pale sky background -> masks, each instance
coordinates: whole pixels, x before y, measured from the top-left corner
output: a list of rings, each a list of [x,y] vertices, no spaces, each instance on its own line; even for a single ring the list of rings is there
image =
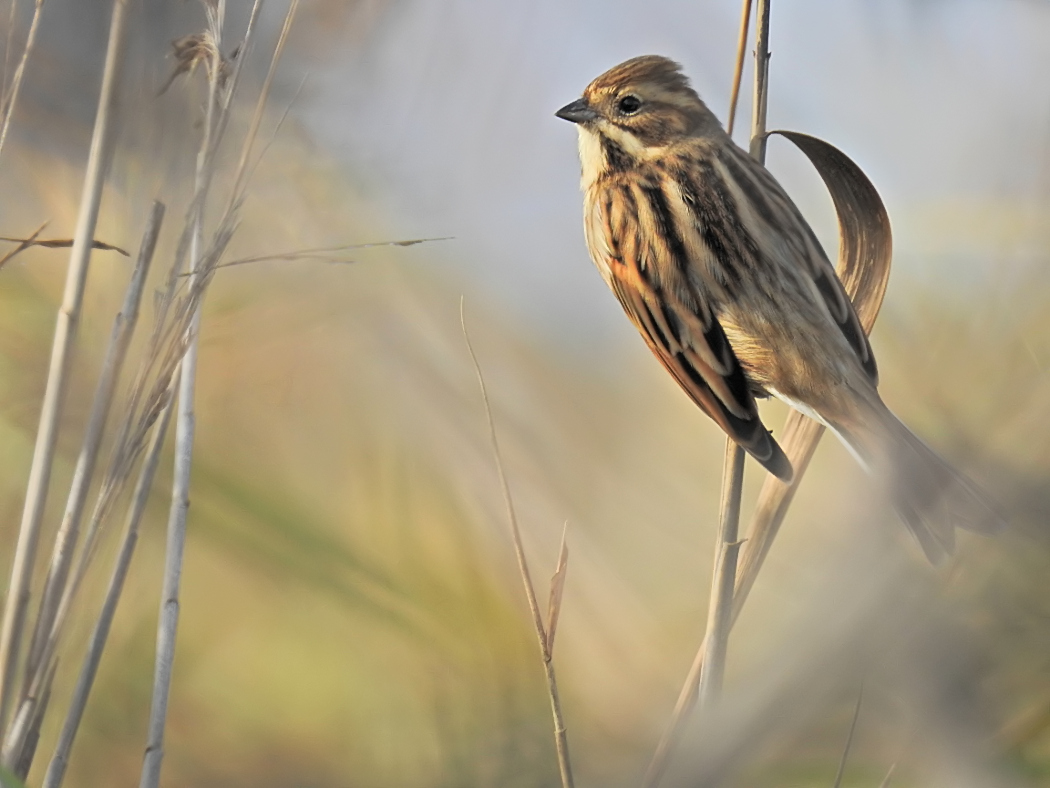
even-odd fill
[[[702,96],[724,121],[740,7],[736,0],[653,0],[615,3],[602,0],[406,0],[395,4],[366,43],[325,50],[335,61],[315,62],[298,109],[312,134],[389,208],[392,229],[401,237],[456,236],[439,250],[445,264],[458,264],[526,322],[588,344],[611,331],[627,336],[630,330],[587,257],[582,237],[575,130],[552,112],[577,96],[592,77],[630,56],[659,52],[681,61]],[[936,275],[968,280],[991,267],[1021,266],[1047,254],[1050,239],[1050,2],[1027,0],[782,0],[772,5],[770,127],[806,131],[838,145],[858,162],[881,191],[894,224],[898,260],[891,288],[910,277]],[[785,140],[771,144],[770,164],[825,239],[834,242],[833,214],[818,178]],[[743,142],[750,115],[750,79],[747,72],[737,139]]]
[[[464,290],[478,289],[523,325],[585,350],[637,339],[590,262],[583,243],[575,129],[552,113],[576,97],[593,77],[626,58],[652,52],[679,59],[701,94],[724,121],[739,19],[739,0],[307,0],[281,72],[275,107],[284,106],[305,75],[305,87],[292,104],[292,114],[332,161],[382,209],[387,223],[368,238],[347,238],[349,242],[454,235],[455,240],[405,251],[405,256],[465,276]],[[860,164],[884,196],[894,227],[896,254],[888,301],[917,280],[984,287],[991,276],[1007,277],[1050,259],[1050,0],[772,0],[770,126],[814,133],[840,147]],[[79,160],[86,150],[108,24],[109,0],[49,0],[44,9],[39,48],[25,92],[54,122],[14,124],[13,135],[24,133]],[[137,0],[130,78],[136,100],[148,101],[170,71],[169,40],[200,28],[202,15],[196,1]],[[806,160],[784,140],[772,141],[769,163],[830,248],[835,242],[834,215],[822,185]],[[265,8],[261,47],[272,42],[287,4],[269,2]],[[230,36],[242,32],[249,0],[228,0]],[[736,139],[744,143],[750,116],[750,56]],[[355,24],[355,14],[377,22],[376,26]]]

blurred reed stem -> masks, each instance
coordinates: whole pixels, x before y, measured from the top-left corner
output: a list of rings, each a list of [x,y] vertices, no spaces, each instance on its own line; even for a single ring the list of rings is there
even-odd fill
[[[155,250],[164,214],[164,204],[154,202],[144,233],[137,259],[121,310],[116,317],[100,374],[82,447],[74,472],[64,514],[56,537],[49,571],[46,579],[26,666],[26,678],[29,682],[37,672],[44,644],[51,631],[60,600],[68,580],[69,571],[78,539],[86,501],[101,446],[103,434],[129,346],[137,324],[141,299]]]
[[[25,503],[0,630],[0,729],[4,729],[12,701],[30,592],[31,582],[57,438],[59,420],[66,391],[74,341],[80,314],[102,191],[112,158],[118,89],[126,45],[127,0],[114,0],[109,37],[99,101],[92,137],[78,219],[70,259],[62,304],[59,311]]]
[[[573,788],[574,782],[570,761],[566,728],[562,714],[552,654],[554,635],[560,606],[561,588],[564,579],[566,552],[564,534],[557,568],[552,583],[552,595],[547,627],[545,627],[530,572],[508,482],[504,468],[491,406],[480,365],[471,343],[465,319],[464,303],[461,297],[460,309],[461,325],[464,338],[477,378],[485,411],[490,441],[500,483],[517,562],[537,637],[546,678],[554,725],[556,750],[560,776],[563,788]]]
[[[91,475],[100,446],[102,433],[126,352],[136,325],[140,302],[155,249],[164,213],[163,203],[155,202],[144,232],[139,254],[127,289],[123,306],[116,318],[97,387],[87,431],[72,483],[66,515],[56,539],[51,571],[48,576],[32,645],[26,666],[24,683],[16,714],[3,741],[3,761],[13,764],[26,760],[27,743],[32,736],[32,721],[42,719],[41,699],[47,692],[46,677],[52,674],[59,635],[70,599],[79,584],[80,572],[70,583],[69,573]],[[91,552],[90,540],[85,546],[85,552]]]
[[[6,56],[10,54],[14,27],[14,12],[18,0],[11,0],[11,12],[9,22],[8,41],[5,51],[4,92],[0,102],[0,154],[2,152],[8,133],[15,106],[17,102],[27,63],[34,46],[44,0],[35,0],[33,13],[23,49],[9,87],[6,83]]]
[[[106,596],[92,635],[57,744],[44,778],[43,788],[60,788],[63,780],[71,751],[97,671],[137,542],[140,525],[155,475],[173,409],[174,393],[172,389],[156,423],[146,457],[140,472],[127,518],[124,538],[116,560]]]
[[[194,307],[188,330],[187,344],[179,375],[172,497],[169,513],[164,572],[159,613],[153,686],[146,747],[140,781],[141,788],[156,788],[159,781],[178,622],[181,575],[183,561],[195,425],[194,399],[201,306],[199,301]],[[218,105],[218,93],[222,70],[221,50],[225,17],[225,0],[219,0],[213,8],[207,7],[213,50],[209,55],[207,101],[201,142],[195,172],[194,200],[190,211],[190,243],[187,267],[191,289],[199,285],[204,213],[214,164],[213,149],[216,126],[215,111]]]
[[[864,683],[862,679],[858,693],[858,695],[847,737],[839,763],[834,783],[832,788],[841,788],[843,778],[858,722],[864,694]]]
[[[751,139],[749,153],[763,165],[766,157],[767,135],[768,79],[770,53],[768,48],[771,0],[758,0],[755,58],[755,76]]]
[[[224,0],[220,0],[214,6],[206,3],[214,57],[209,74],[209,103],[195,181],[195,192],[188,223],[190,246],[188,262],[189,290],[197,295],[186,334],[187,347],[183,356],[176,430],[175,466],[158,631],[149,727],[139,788],[156,788],[159,782],[177,631],[182,560],[185,545],[194,426],[193,395],[196,371],[196,350],[203,296],[236,225],[236,216],[241,205],[250,171],[250,155],[260,127],[269,92],[298,7],[298,0],[291,0],[242,148],[229,197],[207,250],[202,252],[204,210],[210,184],[216,167],[215,154],[226,130],[242,67],[250,49],[262,2],[255,0],[232,72],[227,78],[222,68],[226,64],[220,52],[225,6]]]

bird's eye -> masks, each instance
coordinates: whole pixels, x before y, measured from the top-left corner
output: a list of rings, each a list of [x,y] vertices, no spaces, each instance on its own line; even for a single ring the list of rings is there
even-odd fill
[[[631,95],[627,95],[618,102],[618,109],[622,115],[632,115],[638,112],[642,104],[641,100],[637,96]]]

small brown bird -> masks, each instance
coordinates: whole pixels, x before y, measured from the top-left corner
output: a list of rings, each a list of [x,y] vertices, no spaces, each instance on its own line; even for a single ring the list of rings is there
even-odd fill
[[[586,241],[593,261],[654,354],[696,404],[762,465],[785,482],[793,477],[790,462],[759,418],[755,397],[774,396],[831,428],[865,468],[887,482],[897,511],[935,564],[954,550],[954,526],[983,531],[996,531],[1001,521],[979,491],[904,426],[879,398],[876,361],[851,303],[818,240],[796,206],[766,168],[736,146],[672,60],[647,55],[623,62],[592,81],[581,97],[555,114],[578,125]]]

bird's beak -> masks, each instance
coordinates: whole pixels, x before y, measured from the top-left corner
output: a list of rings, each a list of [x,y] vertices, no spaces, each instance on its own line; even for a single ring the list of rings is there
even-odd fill
[[[581,98],[563,107],[555,113],[556,117],[575,123],[585,123],[596,119],[599,115],[588,104],[585,99]]]

